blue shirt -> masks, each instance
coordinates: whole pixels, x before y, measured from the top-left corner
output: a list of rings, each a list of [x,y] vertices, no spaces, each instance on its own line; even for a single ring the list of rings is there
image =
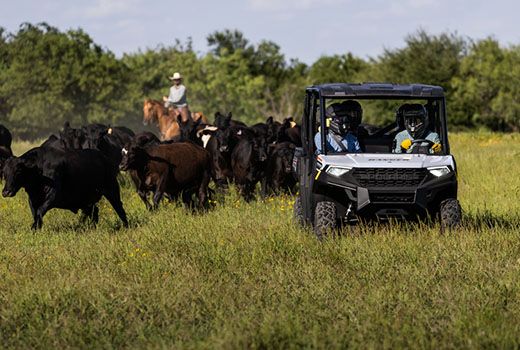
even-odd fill
[[[347,150],[351,153],[360,153],[361,149],[358,141],[356,136],[349,132],[341,137],[341,142]],[[329,134],[327,134],[326,143],[328,151],[339,153],[337,152],[344,152],[344,151],[334,138]],[[321,146],[321,133],[319,132],[314,136],[314,141],[317,148],[317,153],[322,153]]]

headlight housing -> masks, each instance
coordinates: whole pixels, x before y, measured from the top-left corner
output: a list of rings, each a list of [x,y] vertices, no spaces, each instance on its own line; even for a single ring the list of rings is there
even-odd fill
[[[452,171],[451,170],[448,166],[441,166],[439,167],[432,167],[428,168],[428,170],[432,175],[436,177],[440,177],[448,174]]]
[[[353,169],[350,167],[345,167],[329,166],[325,172],[329,174],[338,177],[340,177],[344,175]]]

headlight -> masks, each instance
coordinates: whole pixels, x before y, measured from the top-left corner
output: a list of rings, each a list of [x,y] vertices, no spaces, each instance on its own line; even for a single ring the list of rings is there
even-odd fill
[[[428,168],[429,172],[436,177],[440,177],[446,175],[451,172],[450,168],[446,166],[441,166],[443,167],[434,167]]]
[[[345,174],[349,172],[352,168],[346,167],[339,167],[331,166],[325,171],[329,174],[338,177],[340,177]]]

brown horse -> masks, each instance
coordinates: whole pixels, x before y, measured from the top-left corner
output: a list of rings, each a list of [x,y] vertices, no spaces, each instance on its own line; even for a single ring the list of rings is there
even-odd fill
[[[143,106],[143,124],[147,125],[150,123],[155,123],[158,125],[161,135],[161,140],[170,140],[176,136],[180,135],[180,128],[176,118],[174,115],[169,113],[168,109],[164,107],[163,102],[157,100],[149,99],[145,99]]]
[[[151,99],[145,99],[143,107],[143,124],[147,125],[152,122],[157,123],[161,134],[161,140],[170,140],[179,135],[180,135],[180,127],[177,121],[179,116],[183,117],[182,113],[177,109],[164,107],[163,102]],[[208,124],[208,120],[202,112],[188,113],[189,117],[196,122],[200,119],[201,123]]]

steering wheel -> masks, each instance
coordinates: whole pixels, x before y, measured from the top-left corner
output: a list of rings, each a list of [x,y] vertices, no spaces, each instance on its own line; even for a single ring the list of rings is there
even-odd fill
[[[412,144],[416,144],[417,143],[421,144],[422,143],[426,143],[428,144],[428,148],[430,148],[436,143],[432,141],[427,139],[416,139],[412,141]]]
[[[412,149],[411,153],[414,154],[428,154],[430,149],[432,148],[435,143],[433,141],[425,139],[417,139],[412,141],[412,144],[417,144],[417,146]],[[426,146],[422,146],[423,142],[424,143],[428,144]]]

